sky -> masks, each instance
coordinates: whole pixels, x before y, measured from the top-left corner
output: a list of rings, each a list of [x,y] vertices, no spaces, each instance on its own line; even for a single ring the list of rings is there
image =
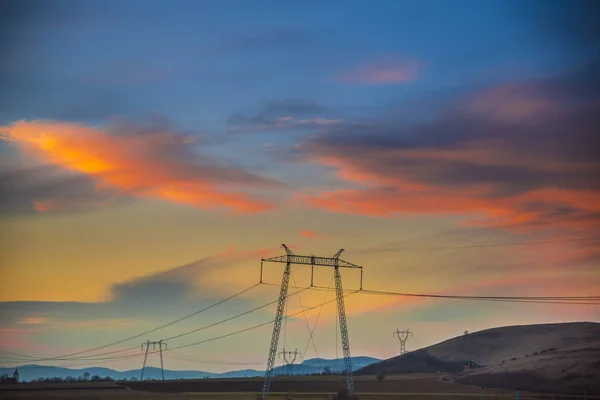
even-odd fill
[[[0,342],[2,366],[22,365],[8,351],[36,358],[55,357],[102,346],[160,326],[259,283],[261,258],[283,255],[282,242],[298,254],[330,256],[342,248],[342,259],[363,266],[364,289],[418,293],[508,296],[594,296],[600,287],[600,51],[595,1],[473,0],[279,2],[275,1],[2,1],[0,80]],[[397,355],[399,344],[391,333],[398,328],[413,330],[407,349],[420,348],[469,331],[514,324],[600,320],[599,305],[534,304],[412,298],[355,293],[345,298],[352,354],[385,358]],[[166,356],[165,368],[219,371],[265,367],[272,328],[271,324],[223,339],[186,347]],[[276,300],[283,270],[281,264],[264,263],[264,282],[233,299],[177,324],[88,355],[124,349],[188,332]],[[305,358],[342,356],[334,302],[288,319],[279,349],[300,350]],[[276,306],[272,304],[248,315],[168,341],[172,348],[201,341],[273,320]],[[75,366],[101,365],[121,370],[141,367],[140,350],[131,350],[132,358],[47,360],[37,364]],[[306,290],[289,297],[288,315],[333,299],[333,291]],[[311,283],[308,268],[294,265],[290,293]],[[356,270],[342,271],[344,288],[356,290],[360,285]],[[330,287],[332,270],[318,267],[315,284]],[[314,326],[314,346],[307,333]]]

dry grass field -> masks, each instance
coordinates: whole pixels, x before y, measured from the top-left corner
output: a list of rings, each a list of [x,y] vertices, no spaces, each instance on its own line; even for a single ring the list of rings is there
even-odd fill
[[[8,400],[148,400],[160,399],[183,400],[201,399],[206,400],[260,400],[260,390],[263,379],[208,379],[202,380],[168,381],[154,381],[144,382],[142,387],[129,383],[127,387],[114,384],[93,385],[23,385],[1,388],[0,398]],[[443,382],[436,376],[422,374],[390,376],[380,383],[374,376],[358,376],[355,382],[356,390],[361,400],[437,400],[482,399],[480,388]],[[274,380],[270,397],[274,400],[292,399],[311,400],[329,400],[337,388],[343,387],[343,379],[339,377],[296,377]],[[509,391],[486,389],[485,400],[506,400],[515,398],[515,393]],[[551,394],[520,393],[519,400],[551,399]],[[556,395],[554,399],[582,399],[584,396],[562,396]],[[589,395],[587,399],[600,399],[600,396]]]

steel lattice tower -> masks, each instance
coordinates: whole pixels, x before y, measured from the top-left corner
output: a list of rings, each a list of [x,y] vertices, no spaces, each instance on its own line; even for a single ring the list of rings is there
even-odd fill
[[[293,371],[292,370],[294,364],[298,356],[302,357],[302,354],[297,351],[297,349],[293,351],[287,351],[286,352],[285,347],[282,352],[278,354],[283,357],[284,362],[286,366],[285,370],[286,375],[287,375],[291,376]]]
[[[406,353],[406,340],[407,342],[409,336],[413,336],[413,332],[411,332],[407,329],[406,331],[401,331],[398,329],[392,334],[396,337],[397,337],[400,342],[400,355],[402,355]]]
[[[163,352],[163,346],[166,351],[167,347],[167,343],[162,340],[158,341],[150,341],[148,340],[144,343],[142,343],[141,348],[142,350],[146,348],[141,374],[140,381],[143,381],[144,372],[147,360],[150,345],[152,345],[154,350],[156,350],[156,346],[159,346],[160,359],[161,367],[161,376],[164,381],[164,375]]]
[[[354,392],[353,373],[348,331],[347,326],[344,302],[344,297],[341,276],[339,268],[354,268],[360,270],[360,290],[362,290],[362,267],[339,259],[343,249],[339,250],[333,257],[323,257],[296,255],[284,244],[282,246],[286,252],[286,255],[261,260],[261,270],[260,281],[262,284],[262,278],[263,262],[285,263],[286,265],[282,280],[275,321],[272,335],[263,388],[263,400],[266,400],[266,397],[269,392],[273,375],[273,371],[283,316],[288,290],[291,271],[291,264],[311,265],[311,286],[313,286],[314,276],[314,266],[320,266],[333,267],[335,280],[337,304],[344,357],[346,381],[347,390],[351,396]]]

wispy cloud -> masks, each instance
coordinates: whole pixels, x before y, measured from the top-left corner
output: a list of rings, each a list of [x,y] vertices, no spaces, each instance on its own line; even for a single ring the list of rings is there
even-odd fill
[[[315,238],[324,238],[325,236],[318,234],[315,232],[311,230],[301,230],[300,233],[301,236],[312,239]]]
[[[26,317],[17,321],[18,324],[23,325],[40,325],[47,324],[51,321],[48,318],[44,317],[34,316],[30,316],[32,317]]]
[[[339,77],[340,81],[351,83],[369,85],[391,85],[411,82],[416,80],[421,72],[426,66],[423,62],[416,60],[398,56],[385,56],[378,59],[371,61],[342,73]]]
[[[12,142],[25,152],[62,169],[85,176],[93,181],[97,191],[107,190],[142,198],[154,198],[204,209],[227,208],[239,213],[254,213],[271,209],[274,205],[239,191],[241,189],[252,189],[277,186],[277,182],[251,173],[242,169],[225,166],[202,154],[193,152],[192,147],[196,143],[197,136],[182,134],[166,126],[145,126],[134,124],[112,125],[105,129],[67,122],[45,121],[20,121],[0,128],[4,140]],[[36,208],[41,211],[63,208],[66,204],[61,204],[60,199],[36,199]]]
[[[589,88],[598,84],[573,73],[550,79],[491,89],[458,101],[461,105],[449,109],[441,119],[427,124],[409,126],[400,122],[377,122],[370,125],[348,125],[316,135],[299,147],[308,160],[333,167],[340,178],[360,186],[356,189],[339,189],[305,197],[306,202],[317,208],[338,212],[387,217],[397,214],[421,213],[426,214],[449,214],[470,216],[469,223],[523,229],[535,229],[551,227],[586,231],[600,229],[600,187],[596,176],[600,173],[598,131],[600,124],[598,109],[600,98],[593,95]],[[586,70],[578,72],[584,76],[590,76]]]
[[[250,115],[235,113],[228,119],[229,129],[230,133],[299,130],[311,130],[341,123],[341,119],[324,117],[330,113],[330,111],[316,103],[299,99],[288,99],[290,100],[272,101],[264,105],[258,113]]]
[[[312,119],[295,119],[290,116],[283,116],[285,117],[280,117],[273,121],[260,124],[261,125],[252,125],[232,126],[228,129],[230,133],[251,132],[283,131],[290,130],[316,129],[337,124],[343,121],[340,119],[328,119],[320,117]]]

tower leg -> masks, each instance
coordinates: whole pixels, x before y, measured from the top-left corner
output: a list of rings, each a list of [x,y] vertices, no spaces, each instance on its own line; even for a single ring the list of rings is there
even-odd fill
[[[164,371],[163,356],[162,345],[162,341],[159,342],[160,348],[160,355],[161,371],[161,375],[163,381],[164,379]]]
[[[288,262],[283,274],[278,303],[275,321],[274,323],[271,342],[265,375],[262,398],[265,400],[270,389],[270,385],[272,380],[274,364],[276,356],[282,321],[287,295],[291,269],[291,264]]]
[[[347,388],[349,395],[353,395],[354,393],[353,373],[352,362],[350,354],[350,349],[344,302],[344,298],[341,277],[337,264],[334,269],[337,303],[339,317],[340,331],[342,342],[342,346],[344,358],[346,379]]]
[[[144,372],[147,360],[147,357],[149,349],[149,342],[147,342],[146,345],[146,350],[144,358],[143,365],[141,372],[141,376],[140,381],[143,381]]]

